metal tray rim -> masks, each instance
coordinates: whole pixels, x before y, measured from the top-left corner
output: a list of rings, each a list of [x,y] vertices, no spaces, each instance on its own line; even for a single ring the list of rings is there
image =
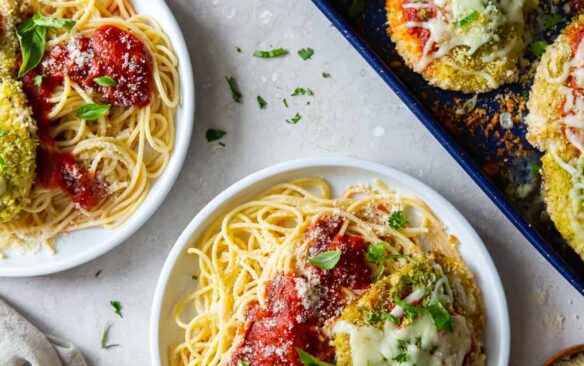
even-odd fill
[[[580,294],[584,295],[584,283],[579,280],[577,276],[556,253],[551,250],[546,243],[524,218],[519,214],[496,187],[488,179],[477,165],[467,156],[444,128],[402,83],[376,54],[368,46],[346,21],[331,5],[329,0],[311,0],[315,5],[342,34],[357,51],[369,64],[439,142],[512,223],[528,240],[536,249]]]

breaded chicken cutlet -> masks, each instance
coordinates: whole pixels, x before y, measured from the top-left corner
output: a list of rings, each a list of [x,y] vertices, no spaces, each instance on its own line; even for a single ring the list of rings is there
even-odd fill
[[[388,15],[388,32],[398,51],[409,67],[420,74],[431,84],[443,89],[461,91],[467,93],[478,93],[490,91],[518,79],[518,64],[524,49],[525,15],[537,7],[537,0],[387,0],[386,8]]]
[[[584,261],[584,210],[582,198],[584,197],[584,158],[582,154],[584,150],[584,41],[584,14],[569,24],[552,45],[548,46],[537,69],[528,104],[529,113],[526,119],[528,126],[527,139],[538,149],[545,153],[542,159],[543,193],[548,212],[558,231],[580,256]]]
[[[15,79],[17,67],[16,54],[18,43],[16,36],[16,26],[19,21],[19,8],[23,2],[15,0],[0,0],[0,7],[0,148],[0,222],[8,221],[21,211],[29,201],[29,195],[35,179],[37,142],[36,133],[36,124],[32,117],[32,111],[28,106],[21,82]]]

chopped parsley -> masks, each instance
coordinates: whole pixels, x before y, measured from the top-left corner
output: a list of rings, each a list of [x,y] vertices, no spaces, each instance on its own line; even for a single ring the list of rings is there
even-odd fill
[[[324,72],[322,72],[322,77],[326,79],[326,78],[330,78],[331,74],[330,76],[330,73]]]
[[[475,10],[458,22],[459,26],[465,26],[469,24],[478,18],[479,14],[480,13],[476,10]]]
[[[257,101],[260,109],[264,109],[267,105],[267,103],[262,97],[258,95],[257,97]]]
[[[107,87],[111,86],[115,86],[118,84],[117,83],[112,77],[108,76],[103,76],[94,79],[95,83],[101,86]]]
[[[95,276],[96,278],[100,276],[102,272],[102,269],[100,269],[95,273],[94,277]]]
[[[198,280],[199,278],[199,276],[197,275],[192,275],[192,279],[194,280]]]
[[[6,130],[0,128],[0,137],[2,137],[6,135],[7,134]]]
[[[388,320],[395,324],[399,323],[399,319],[395,316],[388,312],[384,311],[382,311],[380,316],[381,320]]]
[[[449,332],[452,332],[453,328],[452,327],[452,320],[450,315],[448,311],[444,307],[440,301],[437,301],[426,307],[431,317],[433,322],[437,329],[442,330]]]
[[[227,132],[219,129],[211,128],[207,130],[206,134],[206,138],[208,142],[211,142],[219,140],[227,134]]]
[[[108,344],[109,331],[112,325],[112,324],[108,322],[105,326],[103,332],[102,331],[101,344],[101,348],[104,349],[108,349],[110,348],[119,346],[119,344]]]
[[[408,319],[412,319],[416,318],[418,314],[425,312],[425,308],[411,305],[400,299],[399,298],[396,293],[393,293],[392,295],[394,302],[402,308],[405,314]]]
[[[566,20],[564,17],[558,14],[552,14],[546,16],[544,22],[544,28],[546,29],[550,29]]]
[[[123,305],[118,301],[113,300],[109,302],[114,309],[115,314],[116,314],[122,318],[123,318],[122,311]]]
[[[295,348],[301,361],[303,365],[308,366],[334,366],[334,365],[324,361],[320,360],[317,358],[299,348]]]
[[[324,252],[309,258],[308,261],[313,265],[321,269],[325,270],[329,270],[335,267],[339,261],[341,256],[341,250],[330,251]]]
[[[398,347],[401,352],[405,352],[407,350],[408,342],[406,340],[402,339],[397,339]]]
[[[521,92],[521,96],[525,99],[528,99],[529,97],[529,92],[524,90],[524,91]]]
[[[391,359],[400,363],[404,363],[408,361],[409,358],[407,353],[403,352]]]
[[[373,243],[369,244],[366,251],[366,255],[367,261],[375,263],[381,262],[380,261],[384,258],[385,254],[385,246],[383,242],[379,242],[374,244]]]
[[[253,56],[260,58],[271,58],[283,56],[288,54],[287,50],[283,48],[276,48],[278,49],[268,50],[258,50],[254,51]]]
[[[234,77],[228,77],[226,76],[225,78],[228,84],[231,91],[233,100],[237,103],[241,103],[242,97],[242,95],[239,90],[237,82]]]
[[[548,45],[545,41],[539,40],[538,41],[534,41],[531,45],[531,51],[534,55],[538,56],[542,56],[546,49]]]
[[[282,99],[284,105],[285,105],[286,108],[288,108],[288,103],[285,97],[283,100]]]
[[[397,210],[399,211],[394,211],[391,215],[388,220],[388,225],[393,229],[398,231],[404,228],[406,223],[406,219],[405,214],[403,210]]]
[[[310,96],[314,96],[314,92],[309,88],[307,88],[297,87],[291,95],[292,96],[306,95]]]
[[[541,166],[537,163],[530,163],[529,165],[531,176],[533,179],[538,178],[540,174],[540,170]]]
[[[239,53],[243,52],[241,51],[243,50],[239,47],[235,47],[236,51]]]
[[[36,75],[34,78],[34,84],[38,87],[40,87],[42,85],[43,79],[44,76],[42,75]]]
[[[303,48],[298,51],[298,55],[305,61],[311,58],[314,54],[314,50],[311,48]]]
[[[368,314],[368,319],[367,319],[370,324],[374,324],[378,322],[381,319],[379,314],[375,313],[376,312],[372,312]]]
[[[285,121],[290,124],[298,124],[302,118],[302,116],[298,113],[297,113],[290,119]]]
[[[238,360],[237,365],[238,366],[248,366],[251,364],[247,361],[243,360]]]
[[[2,155],[0,155],[0,167],[2,170],[2,175],[1,175],[2,177],[5,173],[6,175],[6,163]]]

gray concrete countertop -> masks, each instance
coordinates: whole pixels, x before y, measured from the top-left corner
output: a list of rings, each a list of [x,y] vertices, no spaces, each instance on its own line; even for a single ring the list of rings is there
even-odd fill
[[[469,219],[486,243],[500,273],[508,299],[512,330],[511,366],[538,365],[560,348],[584,342],[584,307],[582,297],[538,254],[409,111],[309,0],[168,0],[188,42],[195,71],[197,98],[196,122],[189,154],[181,174],[168,198],[150,221],[124,244],[99,259],[64,273],[36,278],[0,279],[0,294],[46,331],[69,340],[79,346],[92,365],[146,365],[150,363],[149,344],[149,321],[151,301],[160,270],[173,243],[199,209],[221,191],[244,176],[272,164],[303,157],[342,155],[367,159],[392,166],[424,181],[446,197]],[[286,47],[292,53],[286,57],[267,60],[250,57],[254,49],[273,47]],[[244,104],[233,103],[224,76],[235,76],[244,96]],[[205,133],[210,126],[226,130],[225,147],[205,141]],[[106,350],[100,349],[100,336],[107,321],[113,322],[109,340],[122,346]],[[315,97],[289,97],[297,86],[312,88]],[[295,51],[309,46],[316,51],[311,60],[303,61]],[[123,319],[116,316],[109,303],[113,298],[123,304]],[[260,110],[255,99],[260,94],[268,103],[267,109]],[[304,117],[296,126],[285,123],[297,113]],[[322,72],[331,73],[331,78],[323,79]],[[289,108],[281,102],[288,96]],[[103,270],[99,279],[93,275],[99,270]]]

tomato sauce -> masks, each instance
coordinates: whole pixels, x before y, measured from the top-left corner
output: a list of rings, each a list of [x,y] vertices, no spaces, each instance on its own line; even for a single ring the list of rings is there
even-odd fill
[[[266,305],[263,309],[256,301],[249,307],[246,324],[242,335],[243,339],[234,352],[229,365],[236,366],[239,361],[247,361],[252,366],[303,366],[298,355],[297,348],[309,353],[322,360],[330,360],[334,358],[334,348],[329,345],[328,338],[322,333],[323,326],[332,319],[339,316],[347,301],[341,288],[345,287],[355,290],[367,288],[371,283],[371,271],[365,260],[365,251],[366,245],[362,237],[338,234],[344,221],[339,217],[324,217],[305,231],[305,239],[308,243],[307,256],[311,257],[325,251],[340,250],[342,254],[336,266],[330,270],[323,270],[314,266],[307,261],[301,264],[305,269],[302,274],[280,274],[266,285]]]
[[[74,38],[66,45],[59,45],[47,50],[42,63],[22,77],[23,88],[26,94],[38,124],[41,143],[38,161],[38,177],[42,185],[47,188],[60,188],[71,196],[72,200],[82,208],[91,209],[107,196],[108,190],[107,183],[98,179],[77,163],[75,157],[69,153],[60,153],[55,151],[54,144],[48,133],[50,125],[49,114],[54,105],[51,99],[57,87],[63,85],[66,76],[85,90],[96,93],[107,103],[123,107],[142,107],[150,104],[153,86],[152,61],[147,48],[141,40],[122,29],[109,25],[104,25],[88,36]],[[110,86],[101,86],[96,83],[94,79],[106,76],[112,78],[116,85]]]
[[[424,22],[436,16],[437,12],[435,8],[416,8],[402,7],[405,19],[408,22]],[[420,27],[412,27],[408,29],[408,33],[413,35],[417,37],[420,41],[423,48],[431,37],[431,32],[427,29]],[[411,1],[407,0],[403,4],[411,3]]]

